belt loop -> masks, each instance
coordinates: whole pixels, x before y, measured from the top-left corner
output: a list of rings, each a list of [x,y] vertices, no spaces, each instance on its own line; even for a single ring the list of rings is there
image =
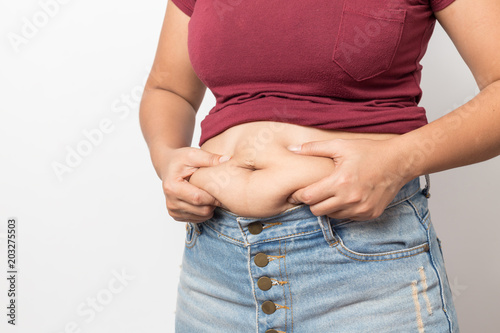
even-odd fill
[[[194,228],[195,232],[199,235],[201,234],[201,228],[200,223],[198,223],[190,222],[191,226]]]
[[[322,215],[317,217],[325,239],[327,243],[331,246],[335,245],[338,242],[333,233],[329,217],[326,215]]]
[[[430,178],[429,174],[425,174],[424,177],[425,175],[426,184],[422,192],[425,196],[427,198],[431,197],[430,196]]]

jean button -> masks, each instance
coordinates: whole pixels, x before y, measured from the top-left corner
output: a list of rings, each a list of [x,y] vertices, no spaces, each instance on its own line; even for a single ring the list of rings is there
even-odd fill
[[[276,305],[271,301],[265,301],[262,305],[261,307],[264,313],[269,314],[273,314],[276,310]]]
[[[269,260],[266,254],[264,253],[258,253],[254,258],[254,263],[259,267],[266,267],[269,262]]]
[[[269,290],[272,286],[272,281],[269,277],[265,276],[264,276],[260,278],[259,278],[257,282],[258,288],[264,291],[265,291]]]
[[[259,222],[254,222],[248,225],[248,229],[250,233],[256,235],[261,233],[263,229],[263,227],[261,223]]]

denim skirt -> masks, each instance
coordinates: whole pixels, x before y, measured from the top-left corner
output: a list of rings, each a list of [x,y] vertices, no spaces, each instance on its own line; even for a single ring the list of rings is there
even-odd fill
[[[312,215],[308,205],[298,205],[271,217],[259,218],[239,216],[217,206],[212,217],[202,223],[187,223],[185,245],[177,297],[175,332],[180,333],[288,333],[337,332],[341,333],[380,332],[459,332],[457,317],[445,268],[440,242],[433,227],[428,206],[428,185],[422,190],[419,176],[406,184],[378,218],[366,221],[357,221]]]

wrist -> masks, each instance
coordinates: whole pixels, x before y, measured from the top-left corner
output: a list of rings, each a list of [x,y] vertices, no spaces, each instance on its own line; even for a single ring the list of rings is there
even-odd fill
[[[166,168],[166,165],[170,162],[170,157],[175,149],[164,145],[158,145],[150,149],[150,157],[154,168],[156,172],[158,177],[163,181],[163,173]]]
[[[388,139],[390,156],[393,162],[394,168],[393,172],[400,178],[403,183],[406,183],[419,176],[424,174],[421,168],[423,164],[425,156],[422,151],[414,148],[408,140],[407,136],[403,135]]]

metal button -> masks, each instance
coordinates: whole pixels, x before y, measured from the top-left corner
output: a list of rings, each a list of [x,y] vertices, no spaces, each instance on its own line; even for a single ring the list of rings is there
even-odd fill
[[[261,233],[263,229],[263,227],[261,223],[259,222],[254,222],[248,225],[248,229],[250,233],[256,235]]]
[[[277,333],[279,332],[273,329],[268,329],[268,331],[267,329],[265,333]]]
[[[261,307],[264,313],[269,314],[273,314],[276,310],[276,305],[271,301],[265,301],[262,305]]]
[[[266,267],[269,262],[267,255],[264,253],[258,253],[254,258],[254,262],[257,266],[262,267]]]
[[[272,286],[272,281],[269,277],[265,276],[264,276],[260,278],[259,278],[257,282],[258,287],[262,290],[266,291],[270,289]]]

